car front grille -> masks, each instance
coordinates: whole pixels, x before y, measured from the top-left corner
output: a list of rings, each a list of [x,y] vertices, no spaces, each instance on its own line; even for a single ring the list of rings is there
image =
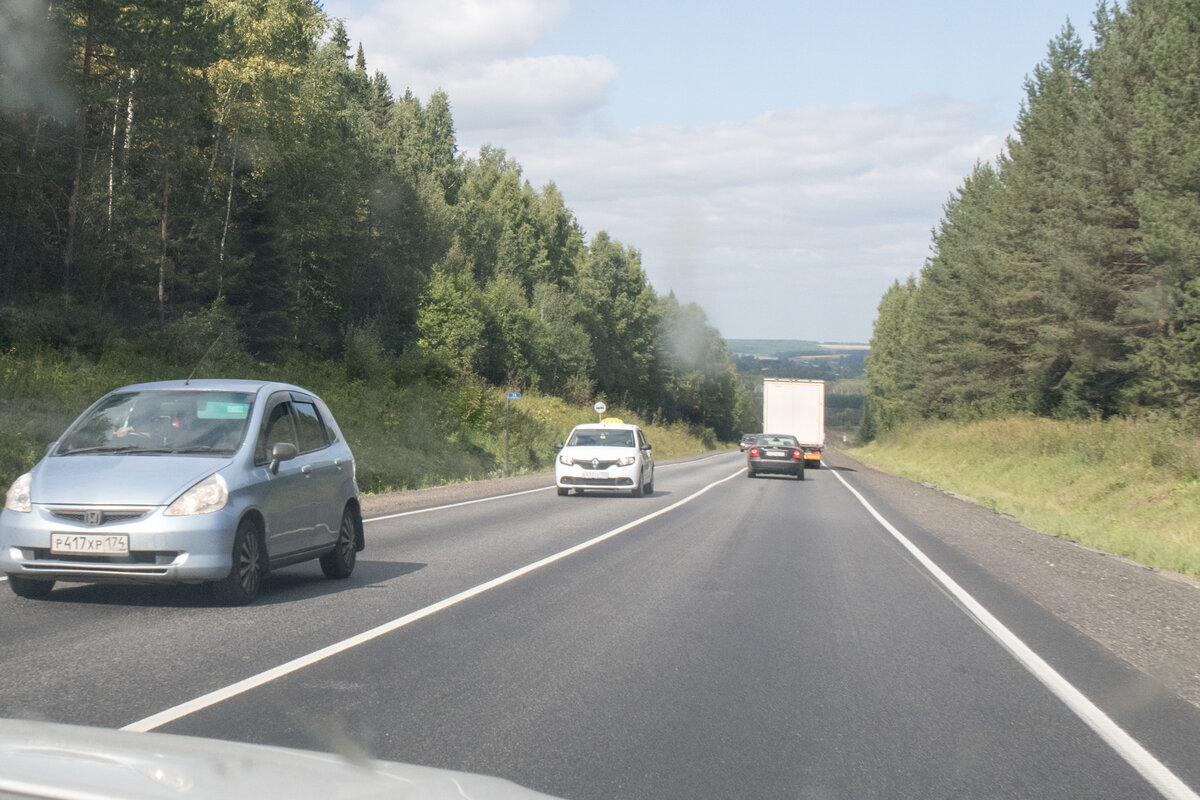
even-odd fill
[[[585,469],[598,470],[605,470],[617,464],[617,460],[603,460],[597,459],[591,460],[577,459],[574,464]]]
[[[102,525],[126,523],[140,519],[148,514],[149,510],[145,508],[89,508],[73,507],[52,507],[48,509],[53,516],[76,524],[97,527]]]
[[[591,478],[568,476],[564,476],[561,480],[562,484],[566,485],[599,487],[604,486],[610,487],[633,486],[633,480],[628,477],[606,478]]]

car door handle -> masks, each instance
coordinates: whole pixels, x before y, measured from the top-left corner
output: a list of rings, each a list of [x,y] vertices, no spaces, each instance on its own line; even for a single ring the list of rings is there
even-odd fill
[[[311,474],[313,470],[312,464],[307,464],[301,467],[300,472],[306,476]]]

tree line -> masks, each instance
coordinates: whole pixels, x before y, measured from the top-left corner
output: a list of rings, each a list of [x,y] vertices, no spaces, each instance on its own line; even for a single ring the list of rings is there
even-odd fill
[[[183,335],[200,315],[258,359],[281,361],[295,354],[334,360],[361,352],[419,359],[426,375],[446,380],[478,375],[499,386],[531,388],[581,402],[600,396],[648,415],[706,425],[728,440],[739,430],[738,414],[754,404],[740,387],[720,336],[699,307],[654,293],[636,250],[600,232],[588,238],[553,182],[535,190],[501,148],[485,147],[473,158],[459,152],[449,97],[439,90],[425,100],[394,92],[382,72],[369,73],[361,44],[354,53],[341,21],[327,17],[316,0],[149,0],[135,4],[95,0],[10,5],[0,76],[0,343],[30,342],[93,352],[127,341]]]
[[[979,418],[1014,413],[1077,418],[1154,414],[1200,419],[1200,69],[1200,6],[1191,0],[1131,0],[1125,8],[1102,2],[1094,17],[1095,42],[1086,48],[1070,23],[1050,42],[1046,59],[1027,77],[1025,98],[1004,152],[992,163],[979,163],[946,204],[920,277],[896,282],[880,300],[868,364],[864,433],[869,437],[914,420]]]

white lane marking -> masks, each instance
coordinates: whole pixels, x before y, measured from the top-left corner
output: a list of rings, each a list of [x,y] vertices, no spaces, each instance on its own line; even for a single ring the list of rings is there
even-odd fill
[[[548,490],[555,487],[551,485],[512,493],[468,500],[439,506],[418,509],[363,519],[364,524],[374,522],[389,520],[402,517],[487,502],[525,495]]]
[[[487,502],[530,494],[555,488],[554,484],[547,486],[505,494],[457,502],[449,504],[424,508],[367,518],[363,520],[364,524],[373,522],[384,521],[402,517]],[[696,463],[727,454],[719,453],[714,455],[696,459],[692,461],[669,464],[655,465],[655,471]]]
[[[835,470],[830,471],[886,530],[952,595],[959,601],[983,628],[1017,660],[1163,795],[1174,800],[1200,800],[1197,794],[1011,631],[889,522],[855,489]]]
[[[121,730],[140,732],[147,732],[261,686],[392,632],[577,553],[668,513],[694,500],[717,486],[742,475],[744,468],[705,486],[691,495],[665,507],[571,547],[418,610],[225,687],[211,692],[125,726]]]

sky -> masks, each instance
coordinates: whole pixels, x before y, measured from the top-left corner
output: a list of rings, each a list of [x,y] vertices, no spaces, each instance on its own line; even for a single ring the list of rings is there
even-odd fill
[[[655,292],[698,304],[726,339],[796,339],[824,342],[869,342],[880,297],[894,281],[920,274],[944,205],[977,163],[1000,156],[1025,96],[1024,84],[1068,19],[1089,44],[1096,0],[965,0],[744,2],[623,0],[325,0],[325,12],[345,21],[352,48],[362,43],[369,73],[383,72],[397,96],[409,89],[424,101],[438,88],[449,95],[460,151],[471,157],[485,144],[504,150],[536,190],[553,181],[589,239],[600,230],[638,252]]]

